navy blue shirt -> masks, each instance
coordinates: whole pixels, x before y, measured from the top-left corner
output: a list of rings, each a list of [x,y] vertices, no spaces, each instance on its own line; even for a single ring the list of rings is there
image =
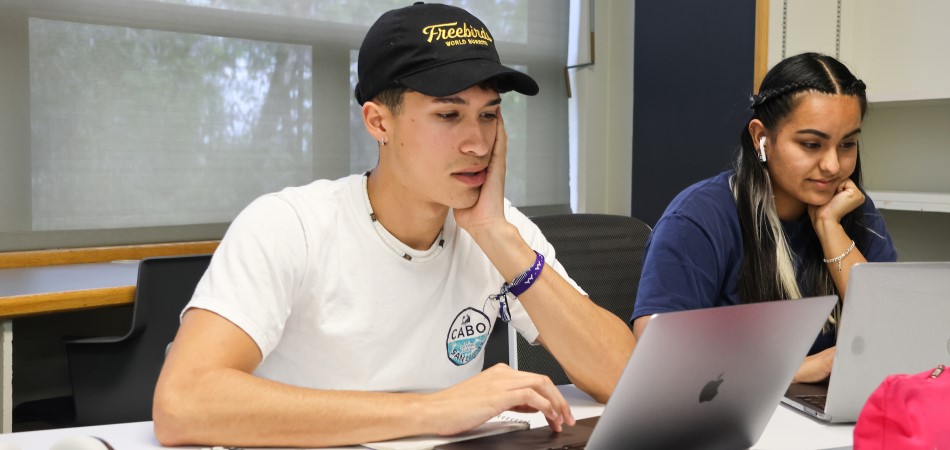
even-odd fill
[[[632,320],[641,316],[659,313],[739,304],[738,283],[743,254],[742,235],[735,201],[728,181],[734,171],[728,171],[690,186],[675,197],[656,225],[649,238]],[[867,260],[873,262],[896,261],[896,253],[882,217],[868,197],[863,206],[865,222],[870,231],[863,244],[858,247]],[[797,267],[805,251],[805,234],[801,232],[810,219],[806,213],[800,220],[781,222]],[[830,331],[819,336],[809,354],[834,346],[834,332]]]

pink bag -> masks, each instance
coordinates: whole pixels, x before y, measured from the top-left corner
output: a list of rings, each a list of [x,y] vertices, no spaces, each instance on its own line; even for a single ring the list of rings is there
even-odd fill
[[[950,374],[943,374],[945,369],[944,365],[939,365],[935,369],[912,375],[889,375],[870,396],[859,415],[854,431],[854,450],[950,449]]]

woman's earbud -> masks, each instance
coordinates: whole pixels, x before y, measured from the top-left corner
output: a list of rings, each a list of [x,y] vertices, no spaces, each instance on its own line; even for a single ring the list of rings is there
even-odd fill
[[[759,158],[761,162],[766,162],[767,158],[766,157],[765,149],[766,143],[766,138],[767,137],[763,136],[759,138]]]

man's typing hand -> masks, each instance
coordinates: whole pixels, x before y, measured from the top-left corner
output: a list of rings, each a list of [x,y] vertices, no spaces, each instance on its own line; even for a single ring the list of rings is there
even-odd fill
[[[498,364],[484,371],[472,378],[449,388],[427,395],[423,400],[424,413],[419,417],[425,417],[428,422],[436,425],[435,433],[443,435],[455,434],[472,429],[505,411],[526,412],[542,412],[553,430],[562,431],[562,425],[574,426],[575,421],[566,400],[548,377],[534,373],[517,371],[504,364]]]

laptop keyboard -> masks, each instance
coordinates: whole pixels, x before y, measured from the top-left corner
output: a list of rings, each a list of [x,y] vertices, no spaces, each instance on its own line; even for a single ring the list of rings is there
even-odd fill
[[[820,411],[824,411],[827,397],[827,395],[800,395],[796,397],[803,402],[808,404],[814,407]]]

